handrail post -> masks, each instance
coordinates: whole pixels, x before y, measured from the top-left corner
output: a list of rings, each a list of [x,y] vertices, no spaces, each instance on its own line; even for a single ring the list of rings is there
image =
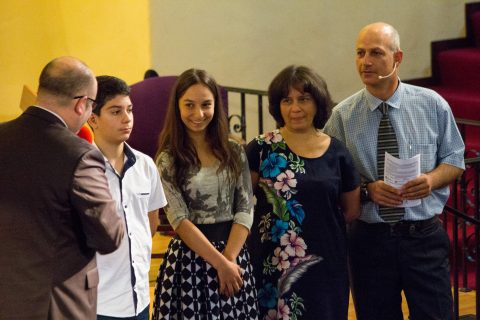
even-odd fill
[[[245,97],[245,93],[242,92],[241,95],[241,123],[242,137],[245,142],[246,139],[246,112]]]
[[[459,281],[458,276],[459,270],[458,272],[457,256],[458,234],[458,218],[455,214],[453,220],[452,240],[453,244],[452,251],[452,263],[454,288],[453,292],[453,296],[454,310],[455,318],[458,320],[459,312]]]
[[[480,226],[477,224],[475,224],[475,250],[476,256],[475,261],[476,265],[475,276],[475,284],[476,284],[475,288],[477,292],[475,299],[476,301],[476,316],[480,315],[480,295],[477,293],[480,288],[480,245],[479,247],[480,241]],[[474,195],[475,211],[474,215],[477,220],[480,219],[480,198],[479,200],[480,192],[480,174],[479,169],[480,167],[478,163],[472,165],[474,176]]]
[[[472,290],[468,286],[468,274],[467,270],[468,258],[468,249],[467,226],[467,222],[464,220],[462,220],[461,224],[461,228],[462,242],[461,240],[462,248],[462,286],[459,290],[462,292],[468,292]],[[466,174],[462,174],[460,181],[460,209],[462,212],[466,212]]]
[[[258,94],[258,122],[259,134],[262,134],[263,132],[263,96],[260,94]]]

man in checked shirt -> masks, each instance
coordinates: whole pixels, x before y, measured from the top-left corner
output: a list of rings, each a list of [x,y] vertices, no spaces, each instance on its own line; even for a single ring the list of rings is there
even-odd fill
[[[404,291],[409,307],[410,319],[452,319],[453,312],[448,260],[449,239],[438,218],[449,196],[449,184],[461,175],[464,169],[464,145],[448,103],[434,91],[402,83],[396,74],[403,57],[398,32],[390,25],[381,22],[368,25],[361,29],[356,44],[356,60],[357,70],[365,87],[336,106],[324,129],[325,133],[332,135],[346,144],[362,177],[362,213],[358,220],[353,223],[349,231],[349,248],[353,295],[358,320],[403,320],[401,305],[401,292]],[[377,151],[378,131],[382,115],[379,106],[387,104],[388,116],[397,141],[399,158],[404,159],[420,154],[421,174],[397,190],[383,182],[383,164],[378,165]],[[403,200],[421,199],[421,205],[397,209]],[[395,216],[383,214],[392,211]]]

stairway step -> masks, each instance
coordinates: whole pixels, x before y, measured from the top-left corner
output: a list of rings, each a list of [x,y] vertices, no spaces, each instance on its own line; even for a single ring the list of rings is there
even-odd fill
[[[440,67],[440,77],[442,85],[452,87],[474,90],[480,91],[480,48],[463,48],[459,49],[454,49],[441,52],[438,55],[438,59]]]

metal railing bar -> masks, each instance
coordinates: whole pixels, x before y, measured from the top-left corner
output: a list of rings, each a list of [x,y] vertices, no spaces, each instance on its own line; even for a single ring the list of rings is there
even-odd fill
[[[463,220],[460,225],[461,230],[462,244],[462,260],[465,263],[462,263],[462,286],[461,291],[464,292],[471,291],[468,287],[467,269],[467,265],[465,261],[467,261],[468,254],[467,235],[467,227],[466,222],[467,221]],[[464,195],[466,191],[466,178],[464,173],[460,180],[460,194]],[[467,205],[466,202],[466,197],[462,196],[460,204],[461,212],[466,212]]]
[[[465,160],[465,164],[476,164],[480,163],[480,157],[476,157],[474,158],[466,158]]]
[[[227,86],[223,86],[221,87],[230,92],[245,93],[245,94],[258,95],[263,95],[267,96],[269,92],[261,90],[249,89],[234,87]]]
[[[452,268],[454,272],[453,281],[453,285],[454,289],[453,291],[454,313],[458,320],[459,310],[459,282],[458,275],[459,277],[457,258],[458,235],[458,216],[454,215],[453,221],[452,240],[453,244],[452,245]]]
[[[242,139],[245,140],[246,140],[246,110],[245,97],[246,93],[245,92],[241,92],[240,94],[241,102],[241,115],[242,115],[241,119],[242,135]]]
[[[455,118],[455,122],[458,124],[469,125],[476,126],[480,126],[480,121],[476,120],[461,118]]]
[[[263,133],[263,96],[260,94],[258,94],[258,123],[259,133]]]
[[[454,215],[454,216],[459,217],[475,225],[479,225],[480,227],[480,220],[477,219],[467,215],[456,209],[447,205],[444,207],[444,211],[448,211]]]

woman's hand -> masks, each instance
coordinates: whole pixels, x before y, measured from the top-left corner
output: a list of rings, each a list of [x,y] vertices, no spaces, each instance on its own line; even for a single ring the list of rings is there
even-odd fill
[[[242,276],[243,270],[235,263],[225,259],[225,262],[219,265],[217,269],[218,278],[219,282],[219,293],[228,297],[231,297],[240,291],[240,290],[243,285],[243,281]]]
[[[219,268],[217,268],[220,289],[220,293],[230,297],[237,293],[243,285],[243,280],[242,278],[244,270],[235,262],[247,238],[249,231],[245,226],[239,224],[233,223],[226,246],[223,252],[223,257],[228,263],[222,263]]]

